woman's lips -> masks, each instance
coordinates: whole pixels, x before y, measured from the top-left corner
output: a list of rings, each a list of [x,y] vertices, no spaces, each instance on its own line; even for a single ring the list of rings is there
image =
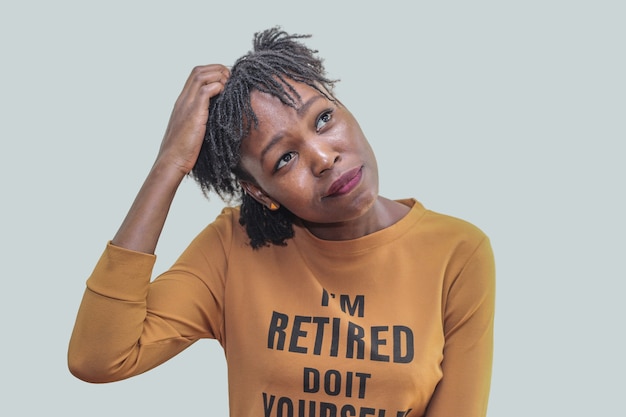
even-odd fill
[[[350,170],[341,175],[337,180],[335,180],[327,191],[325,197],[333,197],[343,195],[348,193],[354,189],[359,183],[361,179],[362,175],[362,167],[360,166]]]

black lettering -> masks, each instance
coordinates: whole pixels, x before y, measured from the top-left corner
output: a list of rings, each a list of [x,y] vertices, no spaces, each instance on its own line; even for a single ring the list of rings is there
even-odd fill
[[[315,340],[314,351],[313,350],[314,355],[320,355],[321,353],[323,338],[325,325],[329,323],[329,318],[321,317],[313,317],[313,323],[317,324],[317,327]]]
[[[306,403],[306,401],[301,399],[299,400],[298,401],[298,417],[305,417]]]
[[[277,417],[294,417],[293,411],[294,412],[292,400],[286,397],[282,397],[278,399],[277,408]],[[283,414],[283,410],[285,410],[285,414]]]
[[[366,383],[368,378],[371,378],[372,375],[370,374],[357,372],[355,375],[359,378],[359,393],[358,397],[361,399],[365,398],[366,388]]]
[[[356,417],[356,410],[354,406],[350,405],[344,405],[341,409],[341,417]]]
[[[414,357],[414,342],[413,333],[411,329],[405,326],[393,326],[394,352],[394,363],[408,363],[412,361]],[[403,338],[406,346],[404,350],[404,355],[402,352],[402,344]],[[402,338],[403,333],[406,337]]]
[[[345,344],[346,348],[345,354],[347,359],[365,359],[365,353],[369,350],[369,360],[383,362],[408,363],[412,362],[415,356],[414,334],[410,328],[402,325],[388,326],[373,326],[367,329],[347,320],[347,330],[343,324],[341,318],[337,318],[321,317],[294,315],[291,323],[288,315],[274,311],[270,320],[267,339],[267,349],[286,350],[295,353],[321,355],[325,349],[329,349],[328,355],[332,357],[339,357],[339,344]],[[313,327],[306,325],[311,323]],[[327,331],[329,324],[331,329]]]
[[[345,295],[341,294],[340,297],[340,306],[342,311],[345,312],[347,311],[353,317],[358,308],[358,317],[364,317],[364,306],[365,300],[364,295],[357,295],[355,299],[354,304],[351,305],[349,295]]]
[[[273,311],[272,317],[269,328],[268,335],[268,349],[274,349],[275,336],[278,336],[278,340],[276,342],[276,350],[284,350],[284,346],[286,337],[286,333],[285,330],[287,326],[288,322],[288,316],[284,314]]]
[[[290,339],[289,350],[291,352],[307,354],[307,348],[305,347],[298,346],[298,338],[302,337],[306,337],[307,333],[305,330],[301,330],[301,323],[311,323],[312,317],[308,316],[303,316],[295,315],[294,319],[292,331]]]
[[[306,401],[304,400],[299,400],[298,403],[298,417],[306,417]],[[309,400],[309,417],[316,417],[316,402],[311,400],[310,402]]]
[[[347,372],[346,377],[346,397],[352,397],[352,390],[353,376],[353,372]]]
[[[323,402],[320,402],[320,417],[336,417],[337,413],[337,408],[335,404]]]
[[[320,383],[320,373],[317,369],[305,367],[304,370],[304,382],[303,386],[304,388],[304,392],[309,393],[315,393],[319,391]]]
[[[340,318],[333,318],[332,333],[331,345],[330,352],[330,357],[338,357],[338,352],[340,336]]]
[[[387,343],[386,339],[379,338],[379,332],[385,332],[389,330],[388,326],[373,326],[371,329],[371,340],[372,342],[370,359],[373,361],[389,362],[390,358],[388,355],[383,355],[379,353],[379,345],[386,345]]]
[[[323,289],[321,305],[324,306],[328,306],[329,302],[329,293],[324,289]]]
[[[364,417],[368,415],[370,415],[374,416],[376,412],[376,411],[374,408],[364,407],[360,409],[359,417]]]
[[[361,327],[349,321],[348,327],[347,344],[346,358],[354,358],[354,354],[355,346],[356,344],[356,359],[364,359],[365,343],[363,339],[364,337],[364,329]]]
[[[404,417],[408,416],[408,415],[412,410],[413,409],[409,409],[405,411],[398,411],[397,413],[397,417]]]
[[[324,388],[327,395],[333,396],[337,396],[341,391],[341,375],[339,371],[335,370],[330,370],[325,373],[324,384]]]
[[[271,395],[269,398],[269,403],[268,401],[268,397],[266,393],[264,392],[263,394],[264,412],[265,417],[269,417],[272,409],[273,408],[273,404],[275,400],[275,396]]]
[[[353,397],[354,387],[356,384],[358,387],[358,398],[365,398],[367,380],[371,378],[371,374],[367,373],[355,372],[349,371],[342,375],[340,370],[331,369],[324,372],[323,382],[324,386],[324,392],[330,396],[339,396],[345,386],[344,394],[347,399]],[[305,367],[303,375],[303,392],[308,393],[318,393],[321,389],[321,371],[313,368]]]

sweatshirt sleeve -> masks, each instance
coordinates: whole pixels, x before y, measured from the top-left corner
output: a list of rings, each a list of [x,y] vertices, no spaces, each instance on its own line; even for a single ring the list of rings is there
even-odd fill
[[[436,388],[427,411],[426,417],[447,417],[451,416],[482,417],[486,416],[492,370],[494,313],[495,301],[495,268],[492,250],[488,239],[484,238],[454,280],[449,284],[444,302],[444,323],[445,343],[443,355],[442,368],[443,376]]]
[[[201,338],[215,338],[222,342],[222,328],[224,280],[226,259],[223,236],[215,226],[210,224],[189,246],[169,270],[151,282],[151,276],[156,256],[137,252],[108,244],[89,279],[78,313],[68,349],[68,363],[70,370],[76,377],[89,382],[108,382],[124,379],[144,372],[168,360]]]

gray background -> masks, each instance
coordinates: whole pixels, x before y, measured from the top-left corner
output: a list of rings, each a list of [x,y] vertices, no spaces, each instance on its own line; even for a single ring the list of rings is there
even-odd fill
[[[277,24],[291,32],[314,34],[308,44],[320,50],[331,76],[343,79],[336,92],[358,119],[378,155],[382,194],[390,198],[416,197],[431,209],[468,219],[491,236],[497,260],[498,284],[494,374],[489,416],[623,416],[624,333],[622,298],[625,244],[624,153],[626,96],[625,7],[621,1],[504,1],[372,2],[320,1],[250,1],[104,2],[35,0],[28,2],[3,2],[0,8],[0,85],[1,299],[0,414],[8,416],[65,415],[116,416],[185,414],[227,416],[227,398],[224,355],[216,341],[201,341],[171,361],[146,374],[115,384],[91,385],[73,378],[66,369],[66,348],[85,281],[106,243],[117,229],[156,154],[173,103],[193,65],[217,62],[230,64],[250,48],[252,33]],[[156,271],[166,269],[194,235],[223,207],[217,196],[207,202],[190,179],[181,186],[159,246]]]

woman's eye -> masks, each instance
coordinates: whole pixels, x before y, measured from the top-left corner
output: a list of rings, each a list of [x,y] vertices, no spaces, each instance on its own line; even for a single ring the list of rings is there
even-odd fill
[[[325,125],[327,123],[332,119],[332,111],[328,110],[330,111],[326,111],[319,116],[316,122],[316,126],[315,126],[317,131],[321,130]]]
[[[294,156],[294,152],[290,152],[285,154],[280,158],[275,167],[275,170],[279,170],[292,160]]]

